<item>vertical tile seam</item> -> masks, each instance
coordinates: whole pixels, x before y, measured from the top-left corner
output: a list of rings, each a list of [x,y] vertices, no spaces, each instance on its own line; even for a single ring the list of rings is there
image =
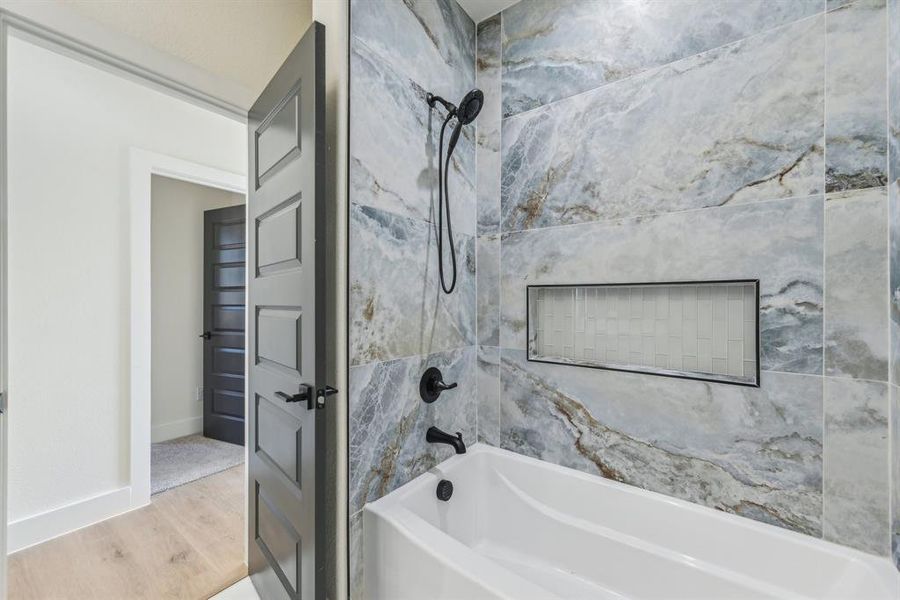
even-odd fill
[[[496,200],[498,211],[498,219],[497,234],[498,238],[497,265],[497,333],[497,372],[496,376],[497,398],[497,431],[495,442],[503,448],[502,419],[502,340],[503,288],[502,284],[503,278],[502,258],[503,254],[502,207],[502,181],[503,159],[502,131],[503,127],[503,53],[504,25],[503,10],[498,13],[499,20],[498,31],[498,85],[500,108],[499,122],[497,130],[498,140],[498,167],[494,175],[497,179],[497,186],[498,196]]]
[[[895,434],[894,419],[899,417],[894,414],[894,403],[893,368],[895,356],[891,315],[891,265],[894,259],[892,255],[891,222],[893,210],[890,189],[892,183],[892,160],[893,146],[891,142],[891,119],[892,115],[891,96],[891,29],[892,0],[885,0],[885,80],[886,114],[885,131],[886,135],[887,211],[886,227],[887,231],[887,318],[886,322],[888,351],[887,395],[888,437],[887,477],[888,487],[888,524],[887,549],[888,557],[892,559],[892,544],[894,533],[894,521],[898,517],[895,513],[900,499],[895,499],[895,488],[893,464],[897,441]]]
[[[823,38],[823,74],[822,78],[823,118],[822,142],[823,150],[823,159],[821,176],[822,188],[821,204],[823,217],[822,258],[823,275],[822,280],[822,305],[821,364],[821,405],[822,409],[821,426],[822,431],[820,501],[820,538],[825,539],[826,482],[827,412],[827,392],[826,363],[827,295],[827,266],[826,262],[827,250],[827,219],[826,205],[828,150],[827,136],[828,108],[828,21],[827,0],[822,7],[826,10],[822,16]]]
[[[891,283],[890,279],[892,258],[891,253],[891,202],[890,198],[891,172],[891,140],[890,136],[891,108],[890,82],[891,78],[890,65],[890,0],[886,0],[884,14],[885,58],[885,71],[884,90],[886,101],[885,126],[886,158],[885,171],[887,176],[886,195],[886,245],[887,255],[886,268],[887,296],[886,317],[888,359],[887,372],[887,462],[887,511],[888,517],[887,554],[890,559],[892,555],[892,545],[894,513],[893,450],[894,443],[893,410],[893,391],[891,386],[893,358],[893,352],[891,318]]]
[[[475,364],[471,366],[474,370],[473,374],[475,387],[474,394],[475,430],[474,442],[477,443],[480,439],[479,416],[480,412],[479,371],[479,353],[481,337],[481,325],[479,317],[479,274],[480,270],[479,233],[479,178],[480,171],[479,167],[480,143],[479,131],[481,127],[480,123],[476,122],[475,127],[474,193],[475,199],[475,230],[476,234],[474,248],[475,252],[474,313],[474,345]],[[479,87],[479,71],[478,67],[479,47],[479,24],[474,22],[474,53],[473,68],[475,87]]]

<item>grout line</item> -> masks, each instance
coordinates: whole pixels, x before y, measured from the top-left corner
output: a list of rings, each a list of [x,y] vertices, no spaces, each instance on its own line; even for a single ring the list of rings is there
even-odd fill
[[[797,202],[826,196],[824,190],[813,194],[754,201],[744,203],[706,206],[674,211],[626,215],[605,219],[575,223],[571,223],[527,229],[505,230],[500,231],[501,237],[514,235],[573,227],[589,226],[610,227],[624,225],[630,222],[640,221],[716,209],[730,209],[734,210],[779,202]]]
[[[473,327],[475,344],[473,372],[475,425],[475,443],[479,441],[480,432],[479,421],[479,408],[480,402],[478,369],[479,355],[478,343],[480,339],[479,298],[479,268],[480,258],[478,233],[479,227],[479,202],[478,187],[480,170],[479,169],[479,158],[480,154],[479,133],[482,124],[476,121],[475,126],[474,159],[474,170],[475,230],[476,234],[474,242],[475,261],[474,296],[474,312],[473,317],[475,322]],[[473,61],[475,87],[480,89],[480,83],[478,64],[479,46],[478,23],[474,23],[474,39],[475,47]]]
[[[893,183],[892,155],[895,150],[891,141],[892,108],[891,85],[892,78],[891,67],[891,15],[896,5],[888,0],[885,6],[885,66],[886,120],[885,129],[886,133],[887,213],[887,249],[888,253],[887,270],[887,285],[888,371],[888,478],[888,557],[892,559],[894,524],[900,517],[897,513],[900,502],[900,498],[895,498],[898,482],[894,481],[893,461],[898,460],[894,455],[900,448],[895,434],[894,419],[900,419],[900,415],[895,415],[895,386],[893,382],[895,354],[893,341],[892,312],[892,295],[891,266],[894,259],[892,255],[892,231],[891,227],[892,215],[895,211],[891,201],[890,187]]]
[[[885,41],[885,86],[886,110],[885,131],[886,135],[885,172],[887,176],[886,195],[886,209],[887,218],[885,223],[887,251],[887,309],[886,313],[888,370],[887,403],[887,425],[888,429],[887,442],[887,510],[888,520],[887,553],[888,557],[892,557],[892,542],[895,504],[893,478],[893,451],[895,443],[893,421],[893,397],[894,393],[891,386],[893,357],[892,343],[891,310],[891,283],[890,279],[891,267],[891,207],[889,187],[891,183],[891,139],[890,135],[891,107],[890,83],[891,79],[890,66],[890,18],[891,2],[886,2],[884,11],[885,19],[884,25]]]
[[[496,171],[498,196],[497,201],[497,272],[496,276],[498,293],[496,310],[497,324],[497,372],[496,376],[497,396],[497,426],[495,442],[503,448],[502,423],[502,396],[503,392],[502,379],[502,352],[500,348],[502,331],[503,281],[502,257],[503,253],[502,211],[502,184],[503,146],[502,142],[503,120],[503,84],[503,52],[504,24],[503,11],[499,12],[498,42],[497,46],[498,56],[497,77],[500,96],[499,109],[500,122],[497,130],[498,142],[498,167]]]
[[[348,369],[351,370],[363,367],[382,365],[401,361],[405,361],[413,359],[424,359],[439,354],[445,354],[462,350],[478,346],[471,343],[440,350],[436,350],[432,352],[406,355],[383,360],[375,360],[364,363],[349,365]]]
[[[799,23],[821,17],[828,13],[824,0],[822,9],[811,15],[756,32],[733,41],[700,51],[665,63],[654,65],[632,73],[625,77],[611,81],[604,82],[593,88],[568,96],[504,117],[501,103],[501,120],[512,119],[542,110],[551,108],[560,103],[574,99],[620,83],[629,81],[637,77],[642,76],[657,70],[661,70],[685,61],[691,60],[709,53],[722,50],[745,42],[781,29],[791,27]],[[502,35],[501,37],[501,56],[502,54]]]
[[[823,17],[823,42],[824,46],[822,91],[823,105],[823,142],[822,189],[827,192],[822,199],[823,230],[822,245],[822,339],[821,343],[822,349],[822,379],[821,383],[822,397],[822,406],[821,428],[822,435],[820,508],[820,537],[826,540],[825,525],[826,495],[825,491],[826,479],[827,417],[826,342],[827,320],[827,237],[828,225],[827,202],[828,136],[828,60],[829,54],[828,25],[829,15],[827,10]]]

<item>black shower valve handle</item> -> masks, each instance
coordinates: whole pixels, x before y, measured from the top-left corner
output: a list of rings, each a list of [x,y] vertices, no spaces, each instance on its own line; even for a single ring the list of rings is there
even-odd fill
[[[424,373],[420,381],[420,395],[423,401],[427,403],[432,403],[438,399],[442,392],[458,387],[458,383],[444,383],[441,371],[435,367],[429,367]]]

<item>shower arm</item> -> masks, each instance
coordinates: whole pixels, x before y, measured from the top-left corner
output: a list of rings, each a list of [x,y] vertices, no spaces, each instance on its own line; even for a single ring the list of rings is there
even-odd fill
[[[452,103],[446,100],[439,96],[434,95],[429,92],[426,95],[426,101],[430,107],[434,107],[436,103],[440,103],[447,111],[449,117],[455,116],[457,112],[457,107]]]

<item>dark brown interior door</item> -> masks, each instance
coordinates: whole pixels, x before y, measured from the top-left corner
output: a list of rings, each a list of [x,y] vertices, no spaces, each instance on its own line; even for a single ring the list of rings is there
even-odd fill
[[[249,419],[248,508],[249,572],[262,600],[318,598],[316,550],[317,481],[324,471],[322,411],[317,409],[318,390],[324,390],[325,308],[323,283],[325,254],[324,179],[324,25],[313,23],[258,99],[248,115],[250,190],[248,194],[249,242]]]
[[[245,320],[246,224],[245,205],[205,211],[204,324],[204,341],[203,426],[204,436],[240,445],[244,445]]]

